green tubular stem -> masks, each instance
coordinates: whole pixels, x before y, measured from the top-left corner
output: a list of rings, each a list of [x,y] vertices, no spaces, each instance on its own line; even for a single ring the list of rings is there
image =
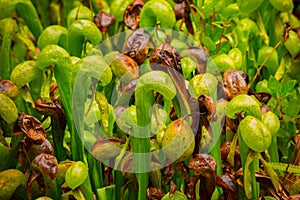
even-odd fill
[[[64,0],[62,1],[63,7],[63,22],[64,26],[67,26],[68,13],[73,9],[74,5],[74,0]]]
[[[42,75],[37,79],[32,80],[29,84],[30,92],[33,99],[34,100],[35,100],[41,97],[41,91],[42,85],[44,80],[40,77],[44,77]]]
[[[161,0],[158,0],[154,1],[148,1],[143,7],[140,14],[140,27],[155,27],[159,21],[161,29],[162,28],[172,28],[174,25],[176,21],[175,15],[173,9],[167,1]]]
[[[101,9],[100,8],[98,4],[98,0],[88,0],[91,2],[93,11],[95,12],[93,13],[99,13]],[[104,1],[100,2],[103,4],[108,4]]]
[[[61,100],[65,110],[67,119],[68,126],[71,134],[71,149],[73,154],[72,156],[75,161],[83,160],[83,148],[82,143],[79,136],[76,132],[72,112],[72,89],[71,85],[72,75],[72,64],[71,59],[67,51],[60,47],[56,45],[51,45],[44,47],[38,57],[37,62],[37,66],[42,70],[46,70],[50,67],[54,68],[53,69],[55,78],[58,85]]]
[[[17,31],[18,29],[18,25],[17,27],[16,21],[10,18],[7,18],[0,21],[0,35],[2,36],[0,56],[1,63],[0,68],[1,74],[1,78],[5,79],[9,79],[10,74],[12,69],[11,64],[10,50],[12,41],[12,39]]]
[[[259,184],[256,180],[256,176],[255,174],[258,170],[259,172],[259,160],[257,157],[250,165],[251,178],[252,194],[252,199],[255,200],[259,199]]]
[[[30,0],[13,0],[15,1],[7,0],[2,0],[0,6],[0,11],[1,9],[0,15],[0,19],[7,18],[9,18],[13,16],[14,11],[16,11],[18,16],[22,18],[23,18],[26,23],[26,24],[35,37],[36,41],[38,39],[43,29],[41,24],[36,10]]]
[[[41,50],[47,45],[51,44],[55,44],[60,46],[65,49],[67,49],[67,45],[66,43],[68,30],[64,27],[57,25],[51,25],[53,26],[49,26],[43,31],[38,40],[38,46]]]
[[[74,119],[76,123],[76,128],[79,135],[83,132],[84,122],[84,117],[85,109],[84,105],[86,101],[90,86],[93,84],[93,79],[100,80],[100,85],[104,86],[110,83],[112,78],[112,73],[109,67],[101,56],[94,55],[92,56],[88,56],[81,60],[75,65],[77,69],[72,72],[71,82],[74,82],[74,91],[73,96],[71,96],[73,104],[73,109]],[[86,84],[81,84],[84,82]],[[74,70],[75,66],[73,69]]]
[[[122,187],[123,187],[125,183],[124,180],[124,176],[123,176],[121,171],[116,170],[115,173],[115,177],[114,175],[115,179],[116,191],[115,195],[116,199],[121,199],[122,197],[121,193]]]
[[[25,59],[26,55],[28,51],[28,49],[26,45],[21,41],[16,40],[13,45],[11,49],[12,53],[11,54],[11,66],[15,66],[20,63],[18,62],[23,62]],[[16,35],[20,35],[21,34],[20,32]],[[29,51],[31,51],[30,49]],[[17,37],[18,39],[18,36]]]
[[[25,20],[26,24],[34,36],[37,41],[39,37],[43,30],[43,28],[40,22],[39,17],[35,8],[31,2],[30,0],[18,0],[18,2],[16,5],[16,9],[17,15]]]
[[[240,151],[240,155],[243,169],[245,167],[247,156],[249,151],[249,147],[246,144],[242,138],[241,134],[239,132],[238,135],[238,143]]]
[[[18,160],[16,159],[19,152],[20,144],[24,137],[25,136],[21,133],[15,133],[17,134],[12,134],[11,147],[11,149],[7,160],[3,168],[1,169],[0,167],[0,171],[4,170],[9,169],[15,168],[18,162]]]
[[[89,39],[90,42],[95,45],[99,43],[102,39],[102,37],[101,33],[98,28],[92,21],[86,20],[78,20],[71,24],[71,25],[68,30],[68,50],[71,56],[74,56],[81,57],[83,46],[84,40],[85,38]]]
[[[220,148],[221,144],[221,136],[220,138],[219,136],[218,141],[212,149],[210,153],[210,155],[214,157],[217,163],[217,174],[222,174],[222,162],[221,155],[220,151],[221,152]]]
[[[144,172],[142,173],[136,173],[137,178],[139,186],[138,200],[142,200],[146,199],[146,191],[148,187],[148,175],[147,171],[150,165],[150,128],[149,126],[151,119],[148,113],[153,105],[154,101],[153,90],[155,90],[164,96],[164,100],[168,101],[174,98],[176,94],[176,89],[170,77],[165,73],[161,71],[151,71],[141,76],[138,81],[135,92],[136,103],[137,121],[139,127],[134,127],[133,131],[138,137],[131,137],[132,150],[135,155],[133,156],[134,164],[134,169],[138,172]],[[149,156],[145,156],[147,153]],[[141,154],[145,153],[144,155]]]
[[[258,199],[259,195],[259,186],[257,182],[256,181],[255,172],[259,170],[259,161],[260,160],[256,159],[249,165],[251,176],[251,181],[252,195],[252,199]],[[250,151],[248,150],[250,150],[246,143],[244,141],[241,135],[238,130],[238,140],[240,152],[240,155],[242,164],[243,174],[245,174],[245,171],[244,171],[247,166],[246,162],[248,155]]]
[[[278,137],[274,136],[273,135],[272,140],[270,147],[268,148],[268,152],[270,156],[271,162],[279,162],[278,146],[277,145],[277,138]]]
[[[134,164],[134,169],[138,171],[142,170],[147,172],[147,168],[150,164],[150,156],[141,156],[138,154],[149,153],[150,149],[150,139],[148,138],[144,138],[132,137],[131,142],[133,154],[134,153],[138,155],[133,156]],[[146,199],[146,191],[148,187],[148,173],[146,172],[144,173],[136,173],[136,177],[139,185],[138,198],[140,200]],[[153,96],[142,96],[145,97],[143,102],[144,106],[151,105],[153,101],[149,98]],[[133,128],[133,133],[136,135],[140,133],[140,130],[136,127],[137,128]],[[144,112],[140,112],[145,109],[140,108],[139,110],[137,107],[137,114],[139,113],[143,113],[145,116]],[[145,118],[147,118],[148,117],[138,117],[138,124],[142,119],[139,118],[143,118],[146,122]],[[145,131],[147,130],[143,129],[145,135],[148,132],[150,136],[150,130]],[[139,105],[138,101],[136,99],[136,104]]]
[[[249,199],[255,200],[259,198],[259,185],[256,181],[256,177],[255,174],[259,169],[259,163],[260,153],[255,152],[253,151],[249,151],[246,161],[245,166],[243,166],[244,189],[247,197]]]
[[[50,21],[49,17],[50,9],[49,10],[50,4],[50,0],[38,1],[40,0],[32,0],[32,1],[34,5],[35,7],[36,5],[37,11],[38,13],[41,19],[41,20],[43,27],[48,27],[50,25]]]
[[[120,22],[124,21],[123,20],[123,14],[125,11],[127,7],[132,1],[133,0],[112,0],[110,4],[110,8],[111,14],[115,16],[116,18],[116,23],[117,21],[116,25]],[[108,0],[107,2],[109,2]]]
[[[90,178],[88,175],[84,182],[80,185],[80,188],[86,200],[92,200],[94,199],[93,196],[92,186],[91,185]]]
[[[54,199],[58,198],[59,195],[58,194],[56,182],[56,179],[52,179],[50,178],[46,175],[42,176],[44,177],[46,188],[46,195],[53,198]]]
[[[118,168],[126,152],[130,141],[130,136],[128,139],[127,137],[125,144],[121,150],[120,154],[116,157],[115,161],[115,165],[114,167],[115,169]]]
[[[41,86],[41,90],[40,94],[41,98],[42,98],[46,101],[49,102],[51,102],[50,93],[50,86],[52,82],[53,72],[50,68],[49,70],[45,71],[44,70],[43,77],[43,82]]]
[[[51,117],[52,130],[53,144],[55,151],[55,155],[58,161],[59,162],[64,161],[66,158],[66,152],[63,146],[64,140],[64,134],[65,130],[61,128],[59,121],[58,121],[59,119]]]
[[[17,97],[14,101],[19,112],[22,112],[27,113],[26,108],[24,101],[24,100],[21,94],[17,94],[19,95]]]
[[[249,153],[249,149],[248,147],[243,140],[241,136],[241,134],[237,133],[238,135],[238,143],[240,151],[240,154],[242,166],[243,174],[244,172],[245,167],[248,151]],[[238,187],[238,196],[239,194],[238,198],[241,199],[245,195],[245,191],[240,187]]]
[[[89,153],[87,153],[87,160],[89,168],[89,172],[91,180],[93,191],[94,189],[94,193],[96,193],[97,189],[100,188],[104,187],[104,180],[102,172],[102,166],[100,162],[96,162],[98,161]]]

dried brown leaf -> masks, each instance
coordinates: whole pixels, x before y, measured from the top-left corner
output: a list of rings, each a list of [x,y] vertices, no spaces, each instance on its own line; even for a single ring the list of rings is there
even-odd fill
[[[58,165],[56,157],[52,155],[44,153],[39,154],[41,155],[36,156],[36,157],[32,162],[34,165],[36,170],[37,170],[41,173],[45,174],[46,175],[52,179],[56,178],[57,173],[58,169]]]
[[[168,66],[169,67],[172,68],[176,70],[182,74],[182,70],[180,61],[181,57],[178,51],[172,46],[167,42],[166,42],[155,48],[151,54],[149,58],[150,64],[153,70],[160,70],[167,71]]]
[[[191,160],[188,165],[189,168],[195,171],[195,176],[192,178],[190,183],[188,183],[189,189],[189,193],[188,195],[193,199],[195,199],[195,194],[193,190],[195,190],[196,189],[192,187],[197,183],[197,178],[200,178],[200,186],[199,191],[200,199],[210,199],[215,189],[216,185],[216,170],[217,164],[214,158],[211,156],[207,154],[195,154]]]
[[[140,13],[142,8],[144,4],[144,1],[142,0],[134,0],[126,9],[124,13],[124,22],[127,27],[131,29],[135,29],[139,27],[140,17]]]
[[[20,113],[17,123],[20,128],[25,135],[26,136],[26,140],[33,143],[34,144],[41,144],[45,141],[46,137],[46,132],[43,127],[40,121],[33,117],[25,114],[24,113]]]
[[[147,200],[159,200],[165,195],[163,191],[159,188],[158,188],[151,187],[147,189]]]
[[[132,58],[133,59],[140,65],[144,62],[148,55],[150,41],[151,39],[149,33],[145,30],[140,28],[132,32],[128,37],[125,43],[124,50],[124,54]]]
[[[225,72],[223,78],[223,85],[224,89],[227,99],[231,99],[237,95],[240,94],[247,94],[248,92],[248,76],[245,72],[231,69]]]
[[[0,93],[2,93],[10,98],[14,100],[15,99],[17,98],[18,94],[18,89],[17,87],[12,81],[8,80],[4,80],[0,78]]]
[[[95,15],[93,20],[96,25],[100,30],[101,32],[106,33],[108,31],[108,27],[116,22],[116,20],[115,16],[111,15],[110,13],[104,12],[100,12],[99,14]]]

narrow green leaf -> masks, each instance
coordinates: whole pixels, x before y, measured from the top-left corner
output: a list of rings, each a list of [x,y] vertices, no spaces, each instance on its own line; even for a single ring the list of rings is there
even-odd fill
[[[115,185],[111,185],[109,186],[97,189],[97,193],[98,199],[115,199],[115,193],[116,193],[115,189]]]
[[[251,174],[256,172],[250,170],[249,167],[252,162],[259,157],[260,154],[256,152],[252,151],[250,151],[247,157],[244,170],[243,169],[244,177],[244,187],[247,198],[250,199],[252,198],[252,191],[253,189],[251,183],[252,182],[251,178]]]
[[[95,99],[96,101],[101,114],[101,118],[102,124],[106,133],[108,133],[109,117],[110,111],[109,107],[109,103],[108,103],[107,99],[104,94],[100,92],[96,92]]]
[[[238,134],[235,134],[232,142],[230,146],[230,151],[227,157],[228,162],[233,166],[234,166],[234,161],[236,146],[237,146]]]
[[[261,157],[260,156],[260,161],[261,161],[265,168],[265,169],[270,177],[273,184],[277,192],[279,190],[279,186],[278,177],[272,165],[273,164],[268,163]]]

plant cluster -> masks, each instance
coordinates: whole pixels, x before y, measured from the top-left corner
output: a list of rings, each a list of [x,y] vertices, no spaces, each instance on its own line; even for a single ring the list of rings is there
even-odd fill
[[[300,6],[299,1],[285,0],[114,0],[1,0],[0,5],[0,185],[0,199],[136,199],[140,200],[173,199],[300,199],[300,138],[299,134],[300,124]]]

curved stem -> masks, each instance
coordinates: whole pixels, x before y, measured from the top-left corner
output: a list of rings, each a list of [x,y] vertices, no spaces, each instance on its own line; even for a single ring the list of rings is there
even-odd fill
[[[42,82],[41,84],[42,71],[37,67],[36,62],[37,61],[29,60],[31,61],[26,61],[17,65],[12,71],[10,75],[10,80],[15,83],[18,88],[19,89],[28,84],[32,82],[34,82],[34,85],[29,85],[34,87],[31,87],[31,93],[36,97],[39,95],[40,95],[41,87]],[[32,92],[33,89],[34,92]]]
[[[64,0],[62,1],[63,7],[63,22],[64,26],[67,26],[67,21],[68,13],[72,10],[74,1],[72,0]]]
[[[41,49],[50,44],[55,44],[60,46],[66,49],[67,47],[66,40],[67,42],[67,36],[68,30],[64,27],[57,25],[51,25],[53,26],[49,26],[43,31],[38,40],[38,47]]]
[[[155,27],[157,24],[157,22],[160,22],[160,27],[163,28],[172,28],[174,25],[176,21],[175,15],[173,9],[168,2],[160,0],[155,0],[157,1],[150,1],[144,4],[143,9],[142,8],[140,15],[140,27]]]
[[[104,86],[110,83],[112,78],[112,73],[110,68],[101,56],[94,55],[84,58],[78,67],[78,72],[75,74],[73,74],[72,80],[74,80],[73,94],[71,98],[73,105],[72,109],[77,132],[80,136],[84,129],[84,123],[85,105],[90,88],[90,86],[94,84],[95,79],[100,81],[100,85]],[[86,84],[81,84],[84,82]],[[91,91],[94,93],[96,91]]]
[[[69,27],[68,38],[68,50],[71,56],[74,56],[81,57],[83,47],[84,39],[84,38],[88,38],[92,44],[98,44],[102,40],[102,36],[101,33],[97,27],[92,21],[86,20],[77,20]]]
[[[259,104],[253,99],[249,96],[245,94],[240,94],[236,96],[226,105],[226,116],[230,118],[234,119],[238,116],[236,114],[238,113],[245,112],[246,115],[251,115],[261,120],[262,117]]]
[[[39,19],[38,13],[33,5],[30,0],[17,0],[16,3],[15,7],[17,14],[25,20],[26,24],[34,36],[37,41],[39,37],[43,30],[43,28]]]
[[[141,76],[137,83],[135,95],[136,101],[137,119],[138,127],[133,127],[133,132],[134,136],[131,138],[132,150],[134,154],[133,158],[134,162],[134,167],[136,174],[139,186],[139,190],[138,199],[142,200],[146,199],[146,192],[148,185],[148,176],[147,171],[149,170],[150,162],[150,128],[151,116],[149,112],[154,103],[153,90],[155,90],[159,93],[163,95],[166,101],[170,100],[174,98],[176,94],[176,89],[172,81],[168,75],[164,72],[160,71],[151,71]]]
[[[66,114],[68,126],[71,134],[71,144],[72,156],[75,161],[83,160],[83,146],[79,136],[76,131],[75,128],[72,111],[72,88],[71,84],[72,76],[72,64],[71,59],[68,53],[62,48],[56,45],[51,45],[46,46],[41,52],[37,60],[37,66],[42,70],[46,70],[50,67],[54,67],[54,75],[58,85],[61,100]]]
[[[5,79],[9,79],[10,74],[12,69],[11,64],[11,60],[10,51],[12,40],[14,36],[18,29],[16,22],[16,21],[10,18],[7,18],[0,21],[0,35],[2,36],[0,56],[1,63],[0,68],[1,74],[1,78]]]
[[[29,29],[32,33],[34,36],[36,40],[40,37],[39,36],[43,30],[42,26],[40,22],[39,17],[36,10],[34,6],[30,0],[13,0],[15,1],[7,0],[2,0],[0,6],[1,13],[0,14],[0,19],[9,18],[13,17],[14,11],[16,11],[18,16],[24,19],[25,22]]]

